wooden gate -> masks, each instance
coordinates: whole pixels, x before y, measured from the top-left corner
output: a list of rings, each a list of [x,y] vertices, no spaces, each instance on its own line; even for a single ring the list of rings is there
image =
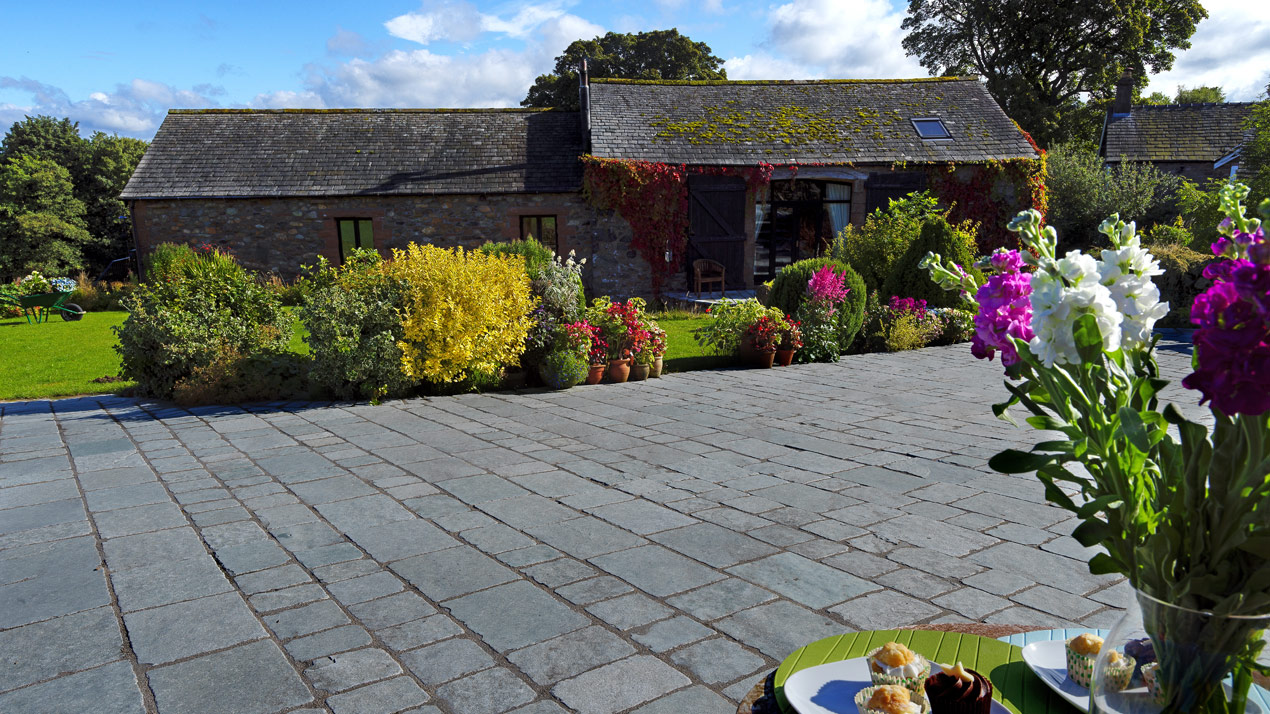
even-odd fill
[[[692,262],[700,257],[715,260],[725,265],[727,289],[743,289],[745,285],[744,263],[746,236],[745,226],[746,184],[743,178],[738,177],[707,175],[691,175],[688,180],[689,194],[689,216],[688,253],[685,260],[689,289],[692,288],[693,271]]]
[[[870,173],[865,186],[866,213],[871,214],[878,208],[887,208],[890,200],[902,198],[914,192],[925,190],[926,186],[926,178],[924,173]]]

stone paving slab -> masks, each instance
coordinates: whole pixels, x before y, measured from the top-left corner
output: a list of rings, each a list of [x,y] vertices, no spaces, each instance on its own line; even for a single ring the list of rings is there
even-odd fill
[[[193,409],[111,396],[0,404],[0,711],[115,712],[416,712],[426,714],[729,712],[755,679],[802,643],[850,630],[966,620],[1059,626],[1106,626],[1129,595],[1122,580],[1089,574],[1067,513],[1046,505],[1034,479],[991,474],[986,460],[1002,448],[1028,446],[1038,437],[992,418],[989,406],[1005,397],[998,365],[974,360],[958,346],[844,359],[840,364],[677,374],[641,383],[408,400],[382,404],[281,403]],[[1159,352],[1164,375],[1177,380],[1189,370],[1185,344]],[[1192,406],[1193,396],[1171,386],[1165,395]]]

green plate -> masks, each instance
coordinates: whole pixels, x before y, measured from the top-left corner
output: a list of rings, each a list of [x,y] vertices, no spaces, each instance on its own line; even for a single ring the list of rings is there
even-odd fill
[[[945,664],[960,662],[986,676],[993,685],[993,696],[1014,714],[1072,714],[1076,710],[1046,687],[1030,670],[1022,659],[1021,648],[998,640],[960,633],[916,630],[888,630],[850,633],[819,640],[796,650],[783,661],[775,673],[774,683],[777,702],[782,712],[794,712],[784,695],[784,684],[793,673],[822,664],[861,657],[890,641],[901,643],[934,662]]]

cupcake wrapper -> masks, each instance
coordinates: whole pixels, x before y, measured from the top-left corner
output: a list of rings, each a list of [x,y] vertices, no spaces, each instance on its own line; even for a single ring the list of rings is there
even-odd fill
[[[904,686],[919,695],[924,694],[924,681],[930,675],[931,669],[930,663],[924,656],[914,653],[922,665],[922,670],[914,677],[904,677],[889,675],[875,671],[872,663],[874,658],[881,648],[877,648],[866,655],[871,676],[871,680],[874,685],[882,685],[887,684]]]
[[[858,693],[855,698],[856,705],[860,714],[887,714],[887,712],[868,708],[867,705],[877,687],[874,686],[865,688]],[[919,692],[911,693],[911,701],[921,707],[921,714],[929,714],[930,710],[930,706],[923,694]]]
[[[1066,650],[1067,669],[1068,677],[1079,686],[1088,690],[1091,686],[1096,656],[1084,655],[1073,651],[1069,646]],[[1107,687],[1112,691],[1121,691],[1128,687],[1135,667],[1131,659],[1127,665],[1120,667],[1107,667]]]
[[[1164,705],[1164,699],[1163,694],[1159,687],[1159,683],[1157,678],[1158,670],[1158,663],[1150,663],[1142,667],[1142,675],[1145,685],[1157,705]]]
[[[1069,645],[1066,650],[1067,673],[1069,678],[1079,686],[1087,689],[1091,686],[1095,657],[1074,652]]]

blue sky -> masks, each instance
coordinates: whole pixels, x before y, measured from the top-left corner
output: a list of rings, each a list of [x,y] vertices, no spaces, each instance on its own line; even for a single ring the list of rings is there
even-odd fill
[[[551,70],[554,58],[570,41],[614,31],[627,32],[675,27],[724,58],[730,78],[912,77],[927,73],[899,47],[905,3],[882,0],[789,0],[771,3],[730,0],[645,0],[641,2],[571,2],[567,0],[524,0],[515,2],[387,0],[286,2],[281,0],[209,3],[163,2],[46,2],[5,8],[6,26],[17,28],[0,47],[0,126],[6,128],[27,113],[72,117],[86,133],[97,130],[150,139],[168,108],[399,106],[433,107],[516,106],[536,76]],[[1270,4],[1262,0],[1208,0],[1209,15],[1171,72],[1153,78],[1150,89],[1172,94],[1178,85],[1220,84],[1234,100],[1255,100],[1270,79]]]

